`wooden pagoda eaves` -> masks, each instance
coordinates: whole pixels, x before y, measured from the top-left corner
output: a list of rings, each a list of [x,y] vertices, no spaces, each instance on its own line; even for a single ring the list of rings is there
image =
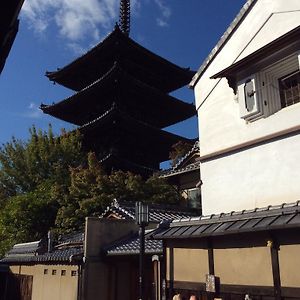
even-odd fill
[[[169,153],[172,146],[180,141],[193,145],[194,141],[160,129],[143,122],[135,119],[119,109],[114,105],[111,109],[101,116],[93,121],[79,128],[79,130],[83,135],[86,142],[93,145],[97,148],[106,145],[108,149],[112,145],[118,145],[122,151],[128,150],[127,154],[135,158],[142,154],[142,157],[147,157],[152,161],[158,163],[169,159]]]
[[[115,63],[109,72],[92,84],[81,91],[62,101],[52,105],[40,105],[43,112],[68,122],[78,125],[83,125],[93,120],[102,114],[110,108],[114,101],[121,107],[132,112],[133,116],[159,128],[166,127],[196,115],[196,110],[194,104],[189,104],[145,84],[139,80],[129,75]]]
[[[132,75],[137,74],[137,77],[143,78],[144,82],[159,89],[164,92],[171,92],[188,84],[195,73],[189,69],[180,67],[176,65],[143,47],[134,41],[120,30],[117,24],[114,30],[102,41],[88,52],[64,67],[56,71],[50,72],[46,72],[46,76],[51,80],[73,90],[78,91],[84,88],[94,82],[108,71],[116,60],[126,66],[126,70],[132,73]]]

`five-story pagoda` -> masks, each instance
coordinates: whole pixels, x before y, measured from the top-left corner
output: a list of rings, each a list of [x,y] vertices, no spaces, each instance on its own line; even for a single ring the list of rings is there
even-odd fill
[[[163,130],[161,129],[194,116],[196,112],[193,104],[189,104],[169,95],[168,93],[184,86],[190,81],[194,73],[188,69],[181,68],[146,49],[134,41],[129,37],[130,21],[130,0],[121,0],[120,17],[120,22],[105,39],[85,54],[56,72],[47,72],[46,76],[51,80],[75,91],[72,96],[52,105],[40,105],[43,112],[79,126],[79,130],[83,135],[83,144],[86,150],[96,152],[103,166],[107,171],[116,170],[130,171],[145,176],[151,175],[154,171],[159,169],[159,163],[168,159],[171,146],[179,141],[192,142],[188,139]]]

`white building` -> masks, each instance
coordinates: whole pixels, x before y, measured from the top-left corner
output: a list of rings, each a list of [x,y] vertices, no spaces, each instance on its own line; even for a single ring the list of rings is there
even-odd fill
[[[199,121],[200,138],[202,193],[203,215],[227,212],[292,202],[300,200],[300,169],[298,165],[300,160],[300,85],[299,64],[300,42],[300,0],[249,0],[198,71],[191,84],[194,89]]]
[[[300,79],[299,64],[300,42],[300,0],[249,0],[198,71],[191,84],[195,91],[200,133],[200,162],[203,217],[176,220],[163,224],[151,234],[150,238],[163,240],[166,253],[166,264],[165,289],[170,297],[179,292],[188,299],[192,295],[197,295],[201,299],[223,299],[300,300],[300,294],[300,233],[300,170],[298,166],[300,161]]]

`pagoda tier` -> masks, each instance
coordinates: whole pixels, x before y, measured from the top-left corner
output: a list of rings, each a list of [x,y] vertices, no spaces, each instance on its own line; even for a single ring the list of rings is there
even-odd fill
[[[195,72],[180,67],[146,49],[134,41],[127,35],[122,32],[116,24],[115,29],[101,42],[85,54],[59,70],[52,72],[46,72],[46,76],[51,80],[71,89],[78,91],[93,83],[109,71],[115,61],[119,61],[129,74],[133,75],[137,78],[142,78],[144,82],[164,92],[169,92],[187,85],[191,80]]]
[[[97,152],[102,152],[101,156],[107,155],[112,148],[117,153],[122,157],[130,161],[152,168],[157,168],[160,162],[168,160],[171,146],[180,141],[193,144],[194,142],[189,139],[170,133],[149,125],[141,121],[135,119],[123,112],[114,105],[111,109],[101,116],[93,121],[79,128],[80,131],[83,135],[83,145],[88,149]]]
[[[51,105],[40,105],[43,112],[63,120],[77,125],[81,125],[90,122],[107,111],[111,107],[112,103],[116,103],[123,110],[128,112],[135,118],[160,128],[166,127],[191,117],[196,114],[195,106],[182,101],[146,84],[125,72],[119,64],[115,63],[105,75],[84,89],[68,98],[58,103]]]

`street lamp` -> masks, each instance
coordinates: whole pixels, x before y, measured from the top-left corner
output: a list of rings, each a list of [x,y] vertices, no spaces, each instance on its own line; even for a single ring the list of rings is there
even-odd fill
[[[139,226],[140,227],[139,232],[140,245],[139,262],[139,300],[143,300],[144,298],[144,265],[145,243],[145,228],[149,223],[149,212],[148,205],[144,204],[140,201],[135,203],[135,216],[136,222]]]

